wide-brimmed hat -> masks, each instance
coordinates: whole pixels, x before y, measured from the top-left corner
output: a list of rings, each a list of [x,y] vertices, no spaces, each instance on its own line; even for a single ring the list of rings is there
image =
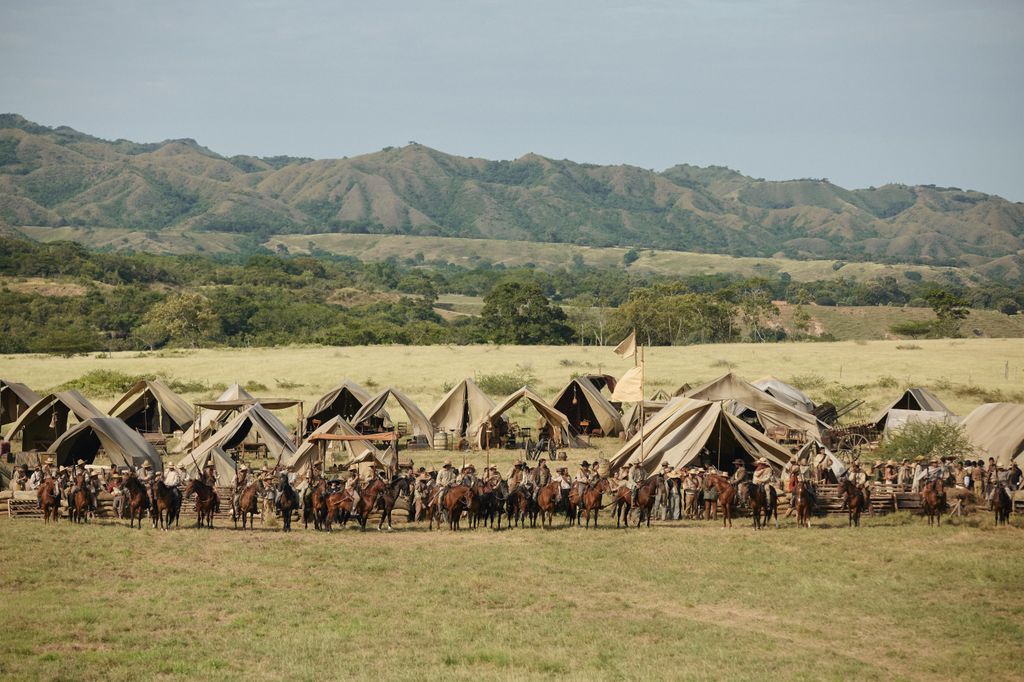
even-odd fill
[[[249,471],[249,467],[246,465],[244,464],[239,467],[240,471]]]
[[[583,460],[580,465],[582,467],[589,467],[589,462],[585,460]]]
[[[666,461],[664,461],[659,465],[663,468],[670,468],[671,465]]]
[[[79,459],[76,461],[76,465],[80,466],[84,466],[86,463],[83,459]]]
[[[443,467],[447,468],[452,466],[452,462],[450,459],[446,459],[443,463]]]
[[[895,460],[894,460],[891,459],[886,462],[886,466],[895,466],[896,464]]]
[[[431,480],[431,476],[427,473],[423,471],[416,476],[416,480],[424,481]]]
[[[148,469],[152,468],[152,464],[150,462],[146,461],[142,465],[144,469]]]
[[[48,457],[45,461],[45,464],[49,465],[53,465],[55,463],[53,458],[52,457]]]
[[[767,459],[763,457],[760,457],[756,462],[756,464],[761,465],[768,465],[769,463]]]

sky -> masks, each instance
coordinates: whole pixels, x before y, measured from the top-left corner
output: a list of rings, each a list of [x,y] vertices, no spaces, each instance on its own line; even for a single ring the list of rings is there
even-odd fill
[[[823,178],[852,189],[894,182],[962,187],[1024,201],[1024,2],[984,0],[778,0],[692,0],[662,1],[585,0],[306,2],[300,0],[192,1],[0,0],[0,109],[46,125],[65,125],[100,137],[148,142],[189,137],[221,154],[286,155],[328,158],[357,155],[414,141],[454,154],[508,160],[529,153],[596,164],[630,164],[659,171],[679,163],[722,165],[765,179]]]

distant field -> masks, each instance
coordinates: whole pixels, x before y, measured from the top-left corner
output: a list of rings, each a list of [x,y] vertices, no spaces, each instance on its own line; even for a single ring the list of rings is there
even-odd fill
[[[532,263],[543,270],[570,266],[578,253],[587,265],[608,267],[621,266],[627,248],[601,248],[561,244],[498,240],[392,235],[330,233],[306,235],[273,235],[265,244],[273,250],[282,244],[290,253],[308,253],[312,246],[335,254],[352,256],[365,261],[380,261],[389,257],[410,258],[420,252],[427,261],[436,260],[471,267],[484,261],[511,266]],[[927,279],[939,279],[950,273],[958,274],[966,280],[972,274],[966,269],[912,265],[886,265],[874,263],[847,263],[836,271],[832,260],[795,260],[783,258],[759,258],[648,249],[638,249],[639,258],[629,266],[632,271],[678,275],[701,274],[736,274],[744,276],[768,276],[787,271],[796,282],[829,279],[839,275],[853,279],[867,279],[889,275],[903,280],[906,272],[917,272]],[[93,247],[164,253],[230,253],[239,251],[244,234],[171,230],[157,232],[108,228],[74,228],[20,227],[21,232],[37,241],[72,240]]]
[[[191,399],[213,396],[215,384],[255,384],[254,393],[265,396],[293,395],[310,403],[345,376],[374,389],[393,385],[405,391],[428,412],[449,387],[466,376],[514,372],[533,377],[533,386],[549,398],[574,375],[593,371],[621,375],[632,363],[618,358],[607,347],[528,347],[480,345],[476,346],[437,346],[297,347],[121,353],[64,358],[42,355],[0,355],[0,378],[24,382],[40,392],[97,369],[118,370],[132,374],[156,374],[208,384],[211,390],[186,396]],[[647,349],[648,394],[660,388],[670,392],[685,383],[697,385],[732,369],[751,381],[769,373],[799,383],[815,398],[840,403],[860,397],[868,402],[859,415],[864,416],[896,397],[902,386],[929,385],[954,410],[964,415],[980,403],[1001,398],[1024,401],[1024,339],[967,339],[952,340],[758,344],[727,344]],[[117,396],[92,396],[99,407],[108,408]]]
[[[1024,650],[1021,529],[993,529],[987,515],[931,529],[919,518],[898,514],[865,520],[863,528],[851,531],[834,520],[800,531],[787,520],[781,530],[721,529],[717,523],[680,522],[627,532],[615,528],[452,532],[403,527],[391,534],[350,530],[333,533],[179,529],[166,533],[102,524],[45,526],[37,520],[0,520],[0,596],[6,611],[0,625],[0,676],[5,679],[450,680],[565,678],[579,680],[663,679],[924,680],[949,679],[1016,680]]]

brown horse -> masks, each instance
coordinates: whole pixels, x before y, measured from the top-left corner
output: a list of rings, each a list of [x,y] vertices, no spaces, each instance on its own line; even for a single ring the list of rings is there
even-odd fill
[[[341,523],[343,514],[350,512],[352,503],[350,495],[346,492],[336,489],[326,494],[325,499],[326,512],[323,522],[323,527],[327,532],[331,532],[334,522]],[[342,508],[347,506],[347,510],[344,513]]]
[[[69,500],[69,512],[70,520],[77,523],[88,522],[89,498],[88,493],[85,488],[85,477],[79,474],[75,479],[75,491]]]
[[[1009,520],[1013,505],[1010,497],[1003,485],[997,485],[993,493],[993,507],[995,515],[995,525],[1006,525]]]
[[[525,488],[520,484],[508,493],[505,504],[508,521],[508,527],[513,528],[517,526],[525,527],[527,518],[530,500]]]
[[[370,513],[377,504],[378,498],[384,491],[386,484],[379,478],[375,478],[361,490],[358,504],[353,508],[351,497],[346,495],[341,506],[341,523],[344,527],[353,515],[355,516],[361,530],[365,530],[367,519]]]
[[[37,498],[39,507],[43,513],[44,523],[49,523],[51,515],[55,523],[59,520],[60,514],[60,510],[59,499],[56,494],[56,483],[54,479],[49,477],[45,479],[37,490]]]
[[[838,491],[843,495],[848,512],[848,527],[859,527],[860,519],[862,513],[866,506],[867,500],[863,490],[848,479],[843,479],[839,485]]]
[[[238,509],[233,511],[232,519],[235,527],[237,529],[238,516],[241,519],[243,531],[246,528],[248,519],[248,526],[250,530],[254,530],[254,517],[259,511],[259,503],[260,495],[263,491],[263,486],[261,481],[257,481],[245,487],[239,497]]]
[[[197,514],[197,522],[196,527],[201,529],[204,525],[208,528],[213,528],[213,516],[218,504],[218,498],[215,490],[205,482],[199,479],[191,479],[184,492],[184,497],[187,498],[194,494],[196,498],[195,506]]]
[[[777,493],[773,486],[750,483],[748,490],[748,502],[752,513],[754,530],[766,528],[773,515],[778,528],[777,510],[778,502]]]
[[[177,489],[166,486],[162,480],[158,480],[151,485],[150,496],[152,503],[150,511],[154,528],[160,527],[165,530],[169,529],[172,525],[177,525],[181,502],[179,493]]]
[[[587,487],[582,495],[583,511],[586,517],[585,527],[589,528],[591,515],[593,515],[595,530],[598,526],[598,512],[602,508],[601,501],[603,493],[610,489],[610,484],[607,479],[601,478],[598,482]]]
[[[278,510],[282,516],[282,532],[290,532],[293,514],[300,504],[299,496],[284,476],[282,476],[282,480],[279,484],[279,490],[276,505]]]
[[[398,499],[402,496],[411,497],[412,489],[410,479],[405,475],[393,477],[390,483],[386,484],[383,489],[377,496],[377,504],[381,509],[381,516],[378,525],[378,530],[381,531],[386,522],[388,532],[392,530],[392,513]]]
[[[795,499],[795,503],[794,507],[796,512],[798,527],[803,527],[810,528],[810,517],[812,509],[812,498],[810,488],[810,483],[806,481],[800,481],[796,483],[794,491]]]
[[[537,505],[539,509],[542,529],[546,522],[549,529],[552,527],[555,511],[560,500],[560,486],[557,481],[553,481],[540,489],[537,496]]]
[[[326,480],[322,479],[309,491],[309,495],[304,501],[303,515],[304,527],[308,529],[309,521],[312,520],[314,525],[315,530],[321,530],[325,527],[327,508]]]
[[[946,508],[946,495],[941,480],[936,480],[926,484],[922,490],[921,495],[921,500],[923,513],[928,517],[928,522],[929,526],[934,524],[941,527],[941,517],[942,513]]]
[[[713,487],[718,490],[718,507],[723,511],[723,529],[728,523],[728,527],[732,528],[733,506],[736,495],[736,489],[734,485],[721,476],[716,474],[708,474],[705,478],[705,484]]]
[[[443,499],[438,501],[443,506],[447,513],[449,526],[450,530],[455,531],[460,530],[460,521],[462,513],[470,508],[472,504],[473,493],[472,489],[464,485],[457,485],[449,488],[446,493]],[[432,529],[433,516],[430,521],[429,529]]]
[[[150,505],[150,499],[145,487],[138,479],[134,473],[129,472],[124,480],[123,489],[127,494],[128,498],[128,507],[130,527],[134,527],[134,522],[138,519],[140,530],[142,526],[142,520]]]

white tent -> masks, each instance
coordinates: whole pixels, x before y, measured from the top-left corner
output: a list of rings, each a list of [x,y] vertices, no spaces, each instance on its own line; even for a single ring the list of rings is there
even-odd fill
[[[431,413],[430,420],[436,430],[453,434],[455,440],[464,438],[472,445],[479,443],[481,430],[487,422],[488,414],[495,406],[494,401],[481,390],[472,380],[467,378],[460,382],[445,395]]]
[[[963,423],[965,434],[979,451],[978,456],[993,457],[998,464],[1008,466],[1013,460],[1024,468],[1024,404],[1010,403],[987,403],[976,408],[965,418]]]
[[[209,452],[215,448],[226,450],[233,448],[255,436],[264,444],[270,457],[284,459],[296,450],[289,430],[275,415],[257,402],[243,410],[195,449],[194,453],[197,458],[205,458]]]
[[[388,387],[367,401],[352,418],[351,423],[356,428],[363,422],[378,414],[386,415],[384,408],[389,397],[393,397],[407,414],[412,435],[423,436],[428,446],[432,447],[433,443],[434,427],[430,420],[414,402],[403,393],[392,387]]]
[[[200,410],[198,419],[187,428],[174,448],[173,452],[182,452],[193,447],[193,443],[200,443],[204,441],[228,420],[233,415],[233,410],[224,410],[204,408]],[[245,400],[254,400],[253,396],[236,382],[230,386],[221,393],[216,400],[222,402]]]
[[[500,431],[499,422],[505,413],[521,400],[526,400],[532,404],[542,418],[551,428],[553,435],[559,446],[579,447],[584,446],[572,435],[569,419],[562,413],[550,405],[529,387],[524,386],[506,398],[492,409],[488,416],[492,432],[496,433]],[[481,434],[481,440],[485,437],[482,429]]]
[[[810,438],[820,438],[823,430],[828,428],[815,417],[790,406],[760,390],[731,372],[715,380],[685,393],[685,397],[702,400],[715,401],[731,400],[735,403],[732,408],[733,413],[738,415],[747,410],[753,411],[762,427],[767,431],[780,427],[803,432]]]
[[[812,399],[799,389],[773,376],[766,376],[753,382],[753,386],[782,402],[792,407],[808,414],[812,413],[816,406]]]
[[[332,434],[356,437],[361,435],[347,422],[337,415],[316,428],[288,459],[284,460],[284,464],[291,467],[299,476],[305,476],[311,463],[316,461],[319,455],[319,442],[314,438],[319,435]],[[346,440],[344,441],[326,441],[326,452],[333,451],[342,456],[342,461],[348,463],[365,461],[368,457],[385,468],[396,465],[393,450],[382,451],[377,449],[373,443],[367,440]]]

